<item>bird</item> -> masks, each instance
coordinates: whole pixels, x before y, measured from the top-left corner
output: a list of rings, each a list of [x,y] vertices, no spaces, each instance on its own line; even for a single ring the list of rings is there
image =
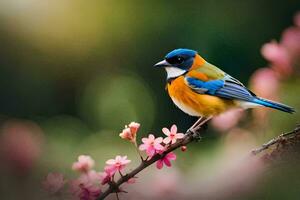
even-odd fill
[[[280,103],[263,98],[258,96],[244,86],[240,81],[226,73],[214,65],[209,63],[194,50],[182,48],[178,48],[168,53],[163,60],[153,65],[157,68],[164,68],[167,73],[167,82],[166,89],[174,104],[182,111],[191,116],[199,117],[198,123],[203,118],[208,120],[232,108],[239,108],[246,109],[261,106],[267,107],[279,110],[284,112],[291,113],[295,112],[294,108]]]

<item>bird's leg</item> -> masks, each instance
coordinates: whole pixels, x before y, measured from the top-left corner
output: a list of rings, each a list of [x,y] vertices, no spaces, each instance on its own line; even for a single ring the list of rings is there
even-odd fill
[[[202,121],[201,119],[201,122],[198,123],[197,126],[194,127],[194,129],[198,130],[199,129],[207,122],[213,118],[214,117],[210,116],[206,118],[205,117]]]
[[[200,120],[206,119],[204,117],[200,117],[188,130],[189,133],[194,134],[195,134],[195,127],[202,121]]]
[[[205,125],[208,121],[212,119],[212,116],[209,116],[211,117],[205,118],[203,117],[196,122],[191,128],[190,131],[193,135],[193,137],[197,140],[201,140],[201,136],[198,131],[200,131],[198,130],[204,126],[202,125]]]
[[[188,129],[190,130],[195,128],[201,121],[204,117],[199,117],[199,119]]]

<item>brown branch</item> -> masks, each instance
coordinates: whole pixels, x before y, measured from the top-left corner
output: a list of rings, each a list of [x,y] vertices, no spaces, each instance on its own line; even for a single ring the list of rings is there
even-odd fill
[[[263,152],[267,150],[271,150],[272,148],[272,152],[277,151],[279,151],[283,146],[287,145],[291,146],[291,144],[295,143],[300,141],[300,124],[296,126],[296,127],[294,130],[286,133],[284,133],[272,139],[266,143],[265,143],[260,147],[251,151],[252,155],[256,155]]]
[[[115,192],[116,193],[121,191],[119,187],[130,179],[133,178],[140,172],[157,161],[163,158],[167,154],[179,148],[188,144],[193,141],[201,139],[200,138],[200,133],[203,127],[207,122],[210,119],[204,119],[201,123],[197,124],[198,121],[190,128],[186,131],[185,137],[177,142],[169,146],[166,151],[165,151],[161,154],[157,154],[152,157],[151,159],[147,160],[147,159],[142,161],[140,165],[129,173],[123,176],[118,180],[110,183],[108,189],[101,194],[98,199],[99,200],[105,199],[108,195]]]
[[[123,176],[118,180],[109,183],[109,187],[99,196],[98,200],[105,199],[109,194],[121,192],[120,187],[123,183],[127,182],[129,179],[133,178],[140,172],[157,161],[163,158],[167,154],[173,151],[182,146],[184,146],[192,142],[192,141],[199,140],[201,131],[203,127],[209,119],[206,121],[202,121],[202,123],[195,123],[191,128],[186,131],[185,137],[181,140],[169,146],[165,152],[161,154],[157,154],[148,160],[143,160],[139,166],[129,173]],[[282,134],[264,144],[260,147],[251,151],[251,154],[255,156],[269,149],[272,149],[271,153],[278,151],[282,148],[287,144],[289,145],[300,141],[300,125],[298,125],[293,131]]]

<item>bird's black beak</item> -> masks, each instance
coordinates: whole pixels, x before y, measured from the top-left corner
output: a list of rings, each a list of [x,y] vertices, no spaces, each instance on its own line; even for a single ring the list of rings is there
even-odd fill
[[[154,67],[165,67],[170,66],[172,65],[165,60],[163,60],[159,62],[154,65]]]

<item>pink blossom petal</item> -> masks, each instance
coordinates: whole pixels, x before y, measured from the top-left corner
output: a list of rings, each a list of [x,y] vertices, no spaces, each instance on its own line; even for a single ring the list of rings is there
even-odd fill
[[[146,138],[142,138],[142,142],[144,143],[148,143],[148,140],[150,139]]]
[[[107,174],[109,174],[110,177],[111,175],[112,177],[113,173],[114,175],[117,170],[114,165],[108,165],[110,166],[106,166],[105,165],[104,170]]]
[[[177,133],[177,127],[174,123],[171,128],[171,131],[169,132],[173,133]]]
[[[148,138],[152,141],[152,140],[156,139],[155,138],[153,134],[149,134]]]
[[[152,148],[147,148],[146,151],[147,155],[150,157],[154,156],[155,152],[155,150],[152,146]]]
[[[164,162],[166,166],[171,167],[171,163],[169,159],[164,158],[163,161]]]
[[[111,179],[111,178],[110,174],[109,174],[105,172],[104,171],[101,175],[100,180],[101,178],[101,184],[104,185],[108,183]]]
[[[139,146],[139,150],[143,151],[147,149],[147,145],[146,144],[142,144]]]
[[[182,133],[181,133],[177,133],[176,136],[177,139],[181,139],[186,135]]]
[[[110,165],[114,165],[115,164],[115,160],[114,159],[110,159],[106,161],[106,164]]]
[[[125,165],[131,162],[131,160],[125,160],[121,163],[124,165]]]
[[[120,155],[118,155],[115,157],[115,161],[119,161],[123,159],[122,158]]]
[[[169,137],[170,133],[169,129],[165,128],[163,128],[162,131],[167,137],[168,135]]]
[[[165,137],[167,138],[164,138],[163,142],[166,144],[169,144],[171,141],[170,137]]]
[[[120,158],[120,161],[124,161],[127,160],[127,156],[124,156]]]
[[[164,150],[164,147],[160,144],[155,143],[154,146],[155,149],[158,150]]]
[[[162,169],[163,165],[163,161],[162,160],[158,160],[156,163],[156,167],[159,169]]]
[[[161,143],[163,140],[163,138],[161,137],[159,137],[155,139],[155,143]]]
[[[171,152],[167,154],[166,157],[170,160],[176,160],[177,157],[175,153]]]

